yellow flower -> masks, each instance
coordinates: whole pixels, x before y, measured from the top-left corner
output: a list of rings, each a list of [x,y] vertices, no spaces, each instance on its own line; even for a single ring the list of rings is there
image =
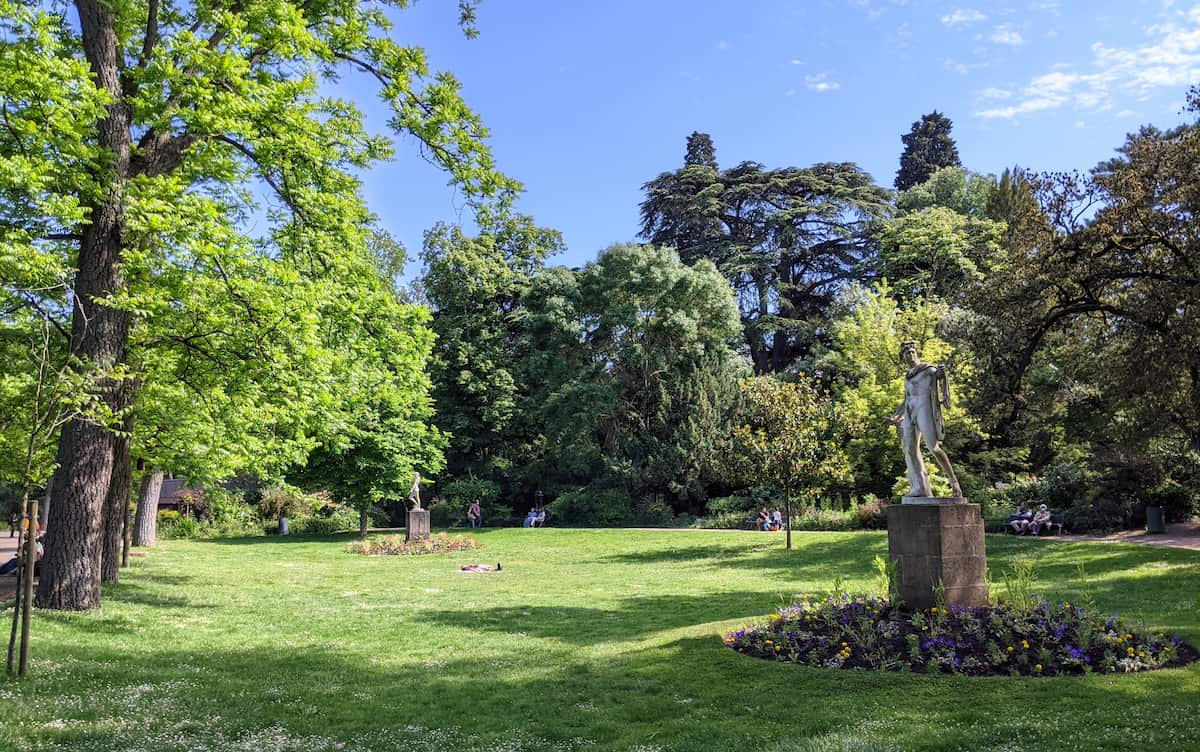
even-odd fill
[[[768,645],[772,645],[774,641],[770,640],[765,640],[765,644]]]
[[[775,646],[774,650],[776,651],[774,652],[780,652],[781,649],[780,646]]]
[[[1025,649],[1029,649],[1030,646],[1027,640],[1022,640],[1022,647]]]
[[[1007,652],[1011,653],[1014,652],[1014,647],[1012,646],[1008,646],[1007,648]]]
[[[1146,655],[1147,654],[1143,651],[1139,651],[1138,653],[1138,657],[1140,657],[1144,658]]]
[[[1127,650],[1127,654],[1132,657],[1135,653],[1135,651],[1133,647],[1128,647]]]
[[[1039,663],[1034,665],[1035,670],[1040,672],[1043,668],[1042,664]]]

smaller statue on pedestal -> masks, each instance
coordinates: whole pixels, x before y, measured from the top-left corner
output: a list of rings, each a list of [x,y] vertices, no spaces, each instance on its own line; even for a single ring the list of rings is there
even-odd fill
[[[920,446],[922,437],[937,464],[950,483],[954,497],[962,498],[962,491],[948,456],[939,443],[944,437],[944,424],[941,409],[951,407],[946,366],[921,363],[915,342],[903,342],[900,349],[900,359],[908,368],[905,377],[904,400],[890,420],[900,431],[910,487],[908,497],[933,497]]]
[[[414,472],[414,478],[408,499],[413,505],[412,510],[421,510],[420,491],[421,477],[419,472]]]

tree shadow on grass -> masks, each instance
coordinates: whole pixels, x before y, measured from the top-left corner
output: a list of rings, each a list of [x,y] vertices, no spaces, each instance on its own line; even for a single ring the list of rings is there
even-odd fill
[[[645,595],[625,597],[613,608],[597,608],[542,606],[519,606],[464,610],[428,610],[417,613],[414,618],[429,622],[432,626],[450,627],[471,631],[484,631],[502,634],[522,634],[578,646],[641,639],[660,632],[700,624],[738,619],[758,619],[779,605],[778,597],[765,592],[745,591],[696,596]]]

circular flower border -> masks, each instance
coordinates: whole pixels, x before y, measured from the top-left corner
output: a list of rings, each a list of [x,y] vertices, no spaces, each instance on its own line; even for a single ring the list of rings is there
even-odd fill
[[[841,594],[817,598],[807,595],[769,615],[769,623],[728,632],[724,639],[726,646],[751,657],[829,668],[850,668],[972,675],[1075,675],[1096,672],[1134,672],[1185,665],[1200,657],[1195,648],[1174,637],[1138,632],[1117,617],[1069,603],[1053,605],[1043,601],[1022,609],[1006,605],[972,608],[954,606],[915,611],[894,607],[886,600],[869,596]]]

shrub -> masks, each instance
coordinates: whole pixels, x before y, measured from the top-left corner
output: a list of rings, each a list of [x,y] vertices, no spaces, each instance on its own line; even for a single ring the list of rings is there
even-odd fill
[[[461,524],[461,520],[456,520],[453,507],[449,502],[439,498],[432,501],[428,506],[431,527],[450,527],[457,521]],[[465,519],[465,505],[463,508],[462,515]]]
[[[180,519],[181,515],[178,511],[166,509],[168,510],[159,510],[157,514],[159,524],[162,525],[164,523],[170,524]]]
[[[697,520],[695,521],[694,526],[699,528],[710,529],[740,529],[747,526],[748,513],[744,512],[728,511],[730,512],[719,512]]]
[[[710,516],[738,513],[744,518],[748,517],[757,505],[755,499],[749,496],[730,496],[711,498],[706,505],[706,513]]]
[[[165,521],[160,518],[160,523],[158,533],[159,537],[166,539],[187,539],[199,537],[201,526],[194,518],[180,516],[176,512],[176,517]]]
[[[347,551],[355,554],[372,556],[379,555],[419,555],[481,549],[484,545],[470,536],[457,535],[452,538],[443,532],[426,539],[415,541],[406,541],[404,536],[394,535],[367,538],[353,541],[347,546]]]
[[[887,505],[881,500],[876,497],[871,496],[863,499],[857,506],[858,524],[861,529],[886,529],[887,525],[886,511]]]
[[[912,612],[895,607],[883,598],[837,594],[821,599],[805,597],[769,616],[768,623],[726,633],[725,643],[738,652],[765,659],[826,668],[853,668],[976,675],[1019,675],[1044,676],[1065,674],[1134,672],[1181,665],[1197,658],[1195,649],[1174,638],[1137,631],[1114,616],[1108,616],[1066,603],[1055,606],[1041,602],[1025,613],[1005,606],[932,608],[927,612]]]
[[[582,488],[562,494],[550,504],[550,511],[555,520],[570,525],[607,527],[619,525],[630,520],[633,515],[633,501],[627,493],[618,489],[604,489]]]
[[[290,532],[317,535],[330,535],[350,531],[357,531],[359,526],[359,511],[346,507],[334,507],[329,514],[305,517],[289,523]]]
[[[260,511],[265,518],[274,519],[283,517],[296,518],[307,515],[312,513],[313,505],[311,498],[301,493],[295,489],[283,486],[276,486],[262,489],[259,504]]]
[[[449,481],[442,486],[441,498],[450,504],[449,516],[456,521],[465,520],[467,510],[472,500],[479,499],[485,520],[499,514],[495,504],[500,492],[500,486],[492,481],[472,476]]]
[[[258,527],[261,523],[261,515],[258,509],[246,502],[242,494],[230,491],[224,488],[218,487],[206,492],[205,496],[209,520],[215,525],[224,529],[236,529]]]

